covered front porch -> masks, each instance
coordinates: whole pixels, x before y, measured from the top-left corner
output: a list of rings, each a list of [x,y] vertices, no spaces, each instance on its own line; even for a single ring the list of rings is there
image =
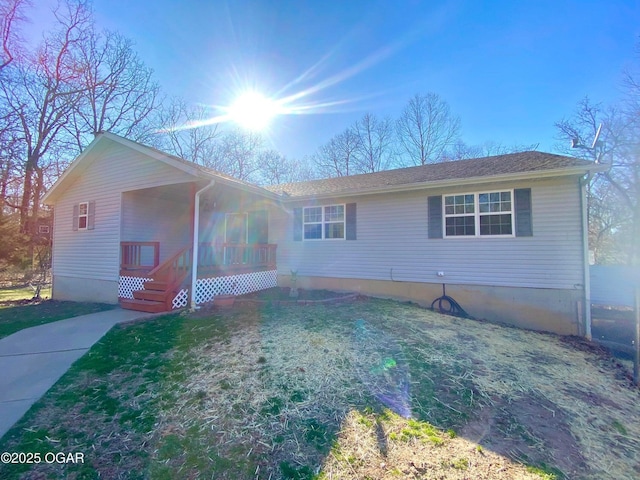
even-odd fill
[[[277,286],[276,244],[269,242],[269,211],[276,206],[257,195],[224,185],[216,185],[206,191],[199,184],[181,184],[127,192],[123,196],[118,297],[122,307],[146,311],[159,312],[211,302],[219,295],[240,295]],[[194,201],[199,188],[201,192],[197,208]]]

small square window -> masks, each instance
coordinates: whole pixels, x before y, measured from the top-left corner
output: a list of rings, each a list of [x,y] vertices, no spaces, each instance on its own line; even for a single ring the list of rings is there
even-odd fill
[[[321,222],[316,224],[308,224],[304,225],[304,239],[322,239],[322,226]]]
[[[325,224],[325,238],[340,239],[344,238],[344,223],[340,222],[341,223],[329,223]]]
[[[308,207],[310,208],[305,208],[304,213],[304,223],[315,222],[322,222],[322,207]]]
[[[40,225],[38,230],[40,234],[49,234],[50,232],[50,227],[47,225]]]

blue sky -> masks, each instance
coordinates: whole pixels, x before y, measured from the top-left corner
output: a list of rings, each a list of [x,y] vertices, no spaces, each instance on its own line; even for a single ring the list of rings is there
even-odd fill
[[[409,98],[417,93],[436,92],[445,99],[462,121],[463,139],[471,145],[493,140],[507,145],[540,143],[540,150],[552,151],[555,143],[554,122],[571,113],[577,101],[588,94],[594,101],[611,102],[620,96],[621,70],[640,58],[634,57],[640,37],[640,2],[634,1],[404,1],[337,1],[153,0],[93,0],[98,26],[118,31],[132,39],[142,60],[153,69],[166,94],[181,96],[194,103],[226,106],[244,89],[251,88],[279,97],[312,90],[297,102],[317,106],[304,115],[290,115],[277,118],[268,133],[272,146],[291,158],[308,155],[367,112],[397,117]]]

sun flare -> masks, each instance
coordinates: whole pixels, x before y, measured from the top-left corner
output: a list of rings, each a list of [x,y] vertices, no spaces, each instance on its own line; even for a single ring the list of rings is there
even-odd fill
[[[251,91],[240,95],[228,109],[228,114],[231,119],[243,128],[256,131],[261,131],[267,128],[275,116],[279,114],[281,109],[278,103],[257,92]]]

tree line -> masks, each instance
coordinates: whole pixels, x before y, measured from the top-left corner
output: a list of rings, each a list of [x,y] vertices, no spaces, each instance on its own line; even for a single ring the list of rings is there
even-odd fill
[[[53,26],[35,46],[25,42],[20,34],[33,9],[32,0],[0,0],[0,33],[3,39],[0,60],[0,240],[0,263],[28,258],[28,246],[34,243],[43,194],[99,132],[109,131],[238,178],[260,184],[275,184],[380,171],[387,169],[535,149],[537,145],[466,144],[461,137],[460,118],[452,113],[448,103],[434,92],[414,95],[395,119],[369,112],[324,143],[306,159],[291,159],[270,148],[259,134],[207,121],[218,114],[207,106],[191,105],[179,98],[166,98],[152,72],[137,54],[131,41],[117,32],[101,30],[95,25],[90,0],[63,0],[55,11]],[[625,72],[625,96],[619,105],[605,107],[585,99],[573,115],[557,123],[560,152],[613,164],[611,169],[593,179],[589,190],[591,219],[590,233],[599,261],[639,262],[640,215],[638,200],[638,123],[640,96],[636,72]],[[587,143],[600,121],[604,124],[600,143],[593,149],[566,150],[570,140]]]

